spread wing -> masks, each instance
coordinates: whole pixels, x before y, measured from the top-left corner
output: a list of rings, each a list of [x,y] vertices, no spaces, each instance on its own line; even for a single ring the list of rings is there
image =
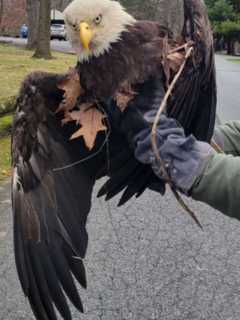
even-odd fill
[[[216,85],[215,66],[213,45],[212,32],[208,18],[206,8],[202,0],[184,0],[185,20],[183,34],[183,38],[187,41],[192,40],[194,48],[193,56],[189,60],[183,73],[178,82],[168,107],[169,115],[176,118],[184,127],[187,134],[192,133],[200,140],[210,141],[214,130],[216,110]]]
[[[169,116],[177,119],[185,129],[187,134],[193,133],[200,140],[210,141],[213,133],[215,121],[216,107],[216,79],[212,32],[203,0],[184,0],[184,13],[185,19],[183,31],[179,30],[179,39],[173,40],[169,31],[164,33],[164,29],[157,23],[153,23],[148,21],[138,21],[133,27],[129,29],[141,43],[141,54],[139,58],[138,53],[140,49],[134,51],[134,60],[131,64],[134,75],[135,69],[140,70],[138,77],[146,80],[149,75],[149,71],[153,76],[160,72],[156,66],[166,62],[163,59],[170,49],[166,48],[166,34],[169,48],[175,48],[179,47],[184,43],[193,43],[193,51],[192,55],[188,60],[183,72],[176,84],[168,103],[167,109]],[[169,74],[164,66],[165,80],[172,79],[174,74]],[[184,56],[184,50],[177,51]],[[125,43],[130,36],[126,35]],[[141,70],[142,65],[146,66]]]
[[[91,160],[87,165],[83,164],[64,170],[56,171],[55,169],[85,157],[84,150],[80,140],[69,144],[70,128],[64,130],[55,115],[54,110],[62,99],[62,92],[56,86],[60,76],[36,73],[29,76],[23,84],[17,103],[17,112],[14,120],[12,146],[13,167],[12,196],[14,223],[14,234],[15,256],[18,273],[24,294],[28,297],[36,318],[43,320],[56,319],[55,306],[64,319],[71,319],[71,315],[68,305],[68,299],[79,311],[83,311],[81,300],[75,284],[75,278],[85,289],[86,285],[86,277],[83,263],[88,241],[86,226],[87,215],[90,209],[92,189],[95,181],[95,167],[91,165]]]
[[[63,91],[58,88],[65,76],[54,75],[43,73],[33,73],[23,83],[17,103],[17,110],[13,125],[12,148],[13,167],[12,196],[14,223],[14,235],[15,257],[17,269],[22,288],[29,301],[36,318],[42,320],[57,320],[55,309],[59,311],[63,319],[71,319],[69,301],[82,313],[83,307],[75,283],[76,279],[84,289],[86,285],[86,276],[83,261],[87,248],[88,238],[86,227],[87,216],[90,210],[92,190],[96,179],[106,175],[112,177],[111,182],[106,182],[99,195],[107,194],[107,200],[120,192],[124,190],[120,203],[121,205],[134,195],[138,196],[148,187],[159,188],[156,178],[150,167],[141,164],[135,159],[132,151],[128,146],[125,137],[112,128],[109,137],[108,145],[103,145],[106,140],[105,134],[99,134],[95,146],[90,152],[86,149],[82,139],[69,140],[76,127],[71,124],[61,127],[61,115],[56,115],[56,111],[63,98]],[[76,166],[65,166],[77,162]],[[80,161],[87,158],[87,161]]]

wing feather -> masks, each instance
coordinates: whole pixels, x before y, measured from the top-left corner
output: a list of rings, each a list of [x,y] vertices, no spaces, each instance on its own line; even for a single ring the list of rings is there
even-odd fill
[[[57,87],[58,76],[53,82],[54,75],[35,74],[27,78],[23,84],[17,104],[17,113],[14,121],[12,145],[13,165],[12,196],[14,223],[14,240],[16,264],[21,284],[25,295],[29,298],[30,304],[37,319],[50,320],[57,320],[55,306],[64,319],[71,319],[71,315],[66,297],[70,300],[79,311],[83,312],[83,306],[75,283],[76,279],[85,289],[86,285],[86,275],[84,265],[82,260],[85,256],[88,240],[86,228],[87,216],[90,210],[92,189],[95,182],[93,164],[89,174],[87,166],[79,166],[60,171],[54,170],[74,161],[79,157],[79,145],[69,143],[69,136],[62,128],[54,113],[54,107],[57,107],[62,93]],[[48,88],[50,84],[55,93],[50,95],[43,88]]]

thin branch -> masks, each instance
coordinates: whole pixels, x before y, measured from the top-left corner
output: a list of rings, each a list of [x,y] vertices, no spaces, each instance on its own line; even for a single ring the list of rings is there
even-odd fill
[[[169,54],[171,54],[179,51],[184,49],[186,50],[188,48],[192,47],[193,43],[193,41],[190,41],[180,46],[170,50],[168,53]]]
[[[212,147],[217,153],[224,154],[224,152],[220,146],[216,143],[214,139],[212,139],[210,144],[211,144]]]
[[[169,87],[160,106],[156,116],[152,127],[151,138],[153,151],[159,163],[162,173],[162,175],[167,184],[169,184],[170,188],[178,202],[184,210],[186,210],[188,213],[202,230],[202,227],[196,216],[193,211],[189,208],[182,198],[180,194],[177,192],[172,183],[171,178],[168,173],[164,162],[159,153],[159,151],[157,145],[157,127],[162,113],[165,111],[167,104],[168,99],[172,92],[185,67],[187,61],[191,54],[192,54],[193,49],[192,45],[188,50],[187,48],[187,44],[180,49],[185,48],[187,49],[186,51],[185,58],[177,73],[174,78]]]

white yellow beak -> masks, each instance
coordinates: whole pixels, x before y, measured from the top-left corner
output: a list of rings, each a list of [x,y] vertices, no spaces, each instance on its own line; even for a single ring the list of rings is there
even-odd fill
[[[80,34],[80,39],[83,46],[86,50],[89,50],[89,46],[93,37],[94,33],[92,29],[89,25],[89,24],[85,22],[81,22],[79,26]]]

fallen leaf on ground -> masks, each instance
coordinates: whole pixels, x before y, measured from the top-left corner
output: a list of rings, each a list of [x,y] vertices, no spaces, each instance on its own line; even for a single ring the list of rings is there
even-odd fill
[[[2,175],[10,177],[11,175],[11,170],[2,170],[1,173]]]

